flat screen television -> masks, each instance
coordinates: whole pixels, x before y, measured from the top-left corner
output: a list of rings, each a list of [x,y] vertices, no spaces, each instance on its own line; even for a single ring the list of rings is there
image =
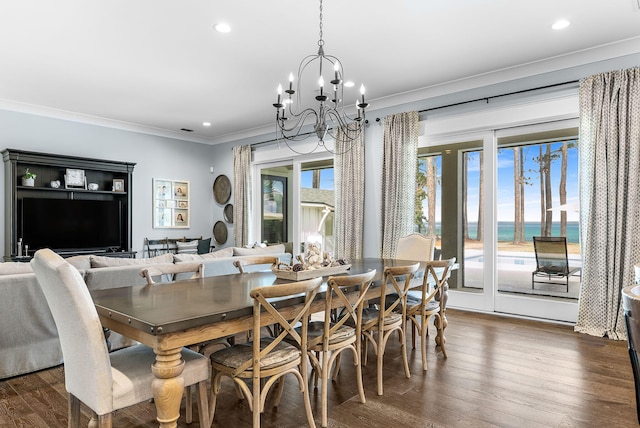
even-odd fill
[[[123,219],[121,202],[108,200],[50,199],[38,198],[24,198],[19,206],[20,226],[18,232],[18,238],[23,238],[23,244],[29,246],[30,251],[42,248],[50,248],[60,252],[108,250],[118,250],[122,248]]]

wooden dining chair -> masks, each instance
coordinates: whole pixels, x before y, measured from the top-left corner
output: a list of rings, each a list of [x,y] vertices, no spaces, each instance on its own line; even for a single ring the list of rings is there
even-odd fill
[[[363,346],[363,365],[367,363],[367,343],[371,343],[377,357],[377,395],[383,395],[383,359],[386,345],[392,333],[397,332],[400,339],[405,375],[408,379],[410,375],[407,357],[405,324],[406,318],[406,298],[413,276],[419,268],[420,262],[403,266],[386,266],[384,270],[380,290],[380,301],[377,307],[368,307],[363,310],[362,321],[362,333],[365,339]]]
[[[321,389],[322,427],[327,427],[328,419],[327,391],[328,387],[330,370],[334,367],[333,381],[337,379],[340,366],[340,357],[343,351],[348,350],[352,351],[354,364],[356,368],[356,380],[360,402],[366,403],[362,381],[361,362],[361,337],[362,316],[366,294],[370,287],[377,270],[373,270],[362,274],[338,276],[332,276],[328,278],[325,299],[324,321],[312,321],[308,328],[308,354],[314,370],[314,386],[317,387],[317,379],[321,378]],[[345,294],[347,289],[359,288],[359,294],[357,299],[349,299]],[[296,328],[300,331],[301,327]]]
[[[273,267],[277,266],[280,262],[279,258],[275,256],[269,256],[266,255],[262,256],[248,256],[237,259],[233,261],[233,265],[238,269],[241,274],[247,272],[247,267],[252,266],[265,265],[269,265],[269,267]]]
[[[58,331],[64,360],[65,387],[69,395],[68,416],[68,427],[79,427],[81,401],[97,416],[97,427],[107,428],[112,426],[112,412],[153,398],[152,385],[155,378],[151,371],[156,359],[153,349],[143,345],[136,345],[109,353],[98,314],[88,290],[78,270],[48,248],[36,252],[31,264],[47,301]],[[182,374],[185,386],[197,385],[199,415],[201,423],[209,420],[206,393],[206,383],[209,377],[209,361],[203,356],[187,349],[182,349],[182,358],[185,363]]]
[[[434,324],[438,332],[435,343],[440,346],[444,357],[447,357],[443,332],[446,325],[445,311],[446,307],[446,296],[451,269],[455,263],[455,257],[447,260],[427,262],[420,291],[411,290],[407,294],[407,305],[406,314],[407,320],[412,326],[412,332],[418,331],[421,338],[421,350],[423,371],[427,371],[426,348],[426,339],[431,318],[434,318]],[[415,350],[415,334],[412,334],[412,346]],[[433,290],[428,279],[433,277],[434,283]]]
[[[190,279],[195,279],[204,277],[204,264],[196,262],[182,262],[178,263],[172,263],[149,265],[140,271],[141,276],[146,279],[148,285],[154,284],[158,281],[163,282],[169,282],[175,279],[183,279],[180,274],[192,274]],[[165,281],[160,281],[159,278],[165,278]]]
[[[212,374],[209,413],[213,423],[217,398],[220,390],[222,376],[228,376],[246,397],[250,409],[253,413],[253,428],[260,428],[260,415],[264,410],[266,397],[274,384],[278,384],[277,396],[275,406],[279,404],[282,392],[283,378],[286,374],[292,374],[298,379],[299,387],[302,393],[309,426],[315,427],[309,396],[307,369],[308,362],[306,352],[302,351],[307,348],[307,328],[311,305],[322,282],[321,277],[308,280],[254,288],[249,294],[253,299],[253,342],[237,344],[213,353],[211,357]],[[261,338],[262,318],[268,318],[270,323],[278,323],[283,331],[276,337]],[[283,313],[268,299],[280,299],[303,295],[304,302],[296,307],[283,307]],[[295,340],[297,347],[283,339],[285,338]],[[298,332],[295,328],[299,322],[302,327]]]

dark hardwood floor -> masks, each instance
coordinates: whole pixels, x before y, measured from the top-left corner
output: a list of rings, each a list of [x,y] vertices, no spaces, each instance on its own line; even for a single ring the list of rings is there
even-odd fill
[[[573,327],[485,314],[448,310],[449,326],[446,332],[448,359],[434,352],[433,327],[429,341],[428,372],[422,373],[419,350],[409,350],[411,379],[403,376],[398,340],[391,341],[385,356],[384,397],[376,396],[375,360],[370,353],[369,363],[364,369],[364,381],[367,403],[359,403],[350,358],[344,358],[338,381],[329,386],[329,426],[334,427],[585,427],[638,427],[633,380],[626,343],[574,333]],[[67,402],[62,366],[0,382],[0,427],[66,427]],[[262,417],[262,427],[296,427],[307,426],[304,410],[294,379],[290,376],[279,408],[268,407]],[[214,427],[251,427],[251,415],[246,404],[238,399],[230,383],[225,383],[218,403]],[[115,413],[114,427],[156,427],[153,403],[145,403]],[[314,391],[311,396],[316,422],[320,427],[319,391]],[[178,427],[199,426],[197,420],[189,426],[184,422],[184,401]],[[88,421],[88,414],[83,406],[83,425]]]

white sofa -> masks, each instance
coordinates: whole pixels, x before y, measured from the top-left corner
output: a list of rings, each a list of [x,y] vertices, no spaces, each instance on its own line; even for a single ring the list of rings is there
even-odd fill
[[[56,328],[45,298],[28,263],[9,263],[0,263],[0,379],[11,377],[55,366],[62,363],[62,355]],[[279,257],[282,263],[290,263],[292,254],[284,253],[284,246],[277,245],[264,248],[247,249],[243,248],[228,248],[204,255],[186,254],[167,254],[151,258],[125,259],[96,256],[77,256],[66,259],[81,272],[89,290],[94,290],[146,284],[139,272],[148,264],[169,263],[202,260],[205,266],[205,276],[212,276],[237,273],[237,269],[233,265],[233,261],[238,258],[251,255],[269,253]],[[131,340],[112,331],[109,339],[113,350],[132,344]],[[254,266],[254,270],[269,268],[267,266]]]

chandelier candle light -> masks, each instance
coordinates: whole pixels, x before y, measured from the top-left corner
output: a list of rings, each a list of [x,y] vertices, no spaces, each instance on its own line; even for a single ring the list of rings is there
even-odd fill
[[[294,73],[289,73],[289,87],[284,91],[287,95],[283,95],[283,88],[280,83],[277,88],[277,102],[272,105],[276,108],[277,139],[284,139],[288,146],[288,141],[299,141],[308,138],[310,133],[315,133],[319,144],[329,151],[324,142],[327,132],[335,141],[337,128],[343,128],[343,140],[351,141],[357,138],[364,129],[365,121],[365,110],[369,104],[365,102],[365,90],[364,85],[360,86],[360,99],[355,102],[355,114],[349,116],[345,111],[345,106],[343,101],[344,93],[343,67],[340,59],[324,53],[323,26],[323,6],[320,0],[320,16],[318,48],[318,54],[305,57],[299,65],[296,86],[294,90]],[[319,73],[316,90],[315,103],[305,108],[303,102],[301,94],[303,87],[303,75],[307,67],[314,63],[318,65]],[[332,86],[332,99],[325,94],[325,78],[323,74],[323,65],[326,72],[333,70],[333,74],[328,74],[327,78]],[[306,132],[311,127],[313,132]]]

